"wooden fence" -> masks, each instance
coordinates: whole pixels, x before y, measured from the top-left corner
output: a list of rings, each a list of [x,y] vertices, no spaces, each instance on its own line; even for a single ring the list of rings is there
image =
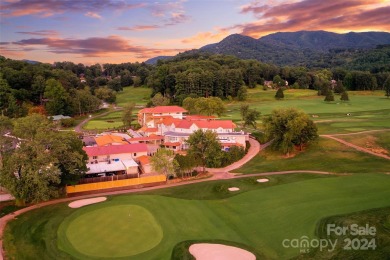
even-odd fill
[[[79,184],[71,186],[67,186],[66,189],[67,194],[79,193],[83,193],[92,191],[105,190],[113,190],[126,187],[137,186],[143,186],[141,185],[149,186],[154,183],[157,184],[162,183],[166,181],[166,175],[153,175],[155,176],[150,176],[138,178],[134,178],[121,180],[116,180],[100,182],[95,183]]]

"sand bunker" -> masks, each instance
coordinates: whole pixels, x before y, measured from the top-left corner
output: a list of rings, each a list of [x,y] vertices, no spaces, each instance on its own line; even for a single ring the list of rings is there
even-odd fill
[[[95,197],[97,198],[84,199],[71,202],[68,206],[71,208],[79,208],[84,206],[101,202],[105,201],[108,199],[105,197]]]
[[[230,191],[237,191],[241,190],[237,187],[231,187],[227,189]]]
[[[257,179],[257,182],[262,183],[267,182],[270,180],[265,178],[264,178],[262,179]]]
[[[239,248],[231,246],[221,245],[223,244],[216,244],[201,243],[197,244],[190,245],[189,252],[198,260],[216,260],[220,259],[229,260],[238,260],[236,259],[245,260],[255,260],[256,258],[254,254],[246,250]]]

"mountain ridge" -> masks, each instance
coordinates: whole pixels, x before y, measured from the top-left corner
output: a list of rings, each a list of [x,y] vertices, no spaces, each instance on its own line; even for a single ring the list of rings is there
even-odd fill
[[[249,36],[238,34],[232,34],[226,37],[219,42],[206,45],[194,51],[216,54],[233,55],[239,58],[246,59],[254,59],[266,63],[271,63],[280,66],[292,65],[293,66],[317,66],[318,61],[325,59],[329,59],[329,54],[333,51],[349,51],[365,49],[374,49],[377,45],[390,44],[390,32],[378,32],[374,31],[366,32],[351,32],[342,34],[325,31],[318,31],[277,32],[256,39]],[[147,60],[146,63],[151,64],[156,63],[158,57]],[[158,59],[168,59],[176,56],[166,56]]]

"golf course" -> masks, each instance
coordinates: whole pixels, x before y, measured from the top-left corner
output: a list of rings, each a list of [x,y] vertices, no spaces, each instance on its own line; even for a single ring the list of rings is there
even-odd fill
[[[295,151],[288,157],[267,147],[240,168],[234,170],[234,178],[223,180],[206,179],[202,182],[147,190],[134,190],[124,194],[100,194],[95,196],[108,196],[106,201],[77,208],[70,208],[68,204],[78,198],[34,209],[18,216],[7,224],[3,234],[3,244],[7,258],[12,259],[192,259],[188,251],[188,246],[194,243],[218,243],[240,247],[253,253],[257,259],[383,259],[390,254],[390,188],[390,160],[367,152],[368,151],[388,156],[390,152],[390,100],[384,97],[383,92],[350,92],[350,102],[325,102],[312,90],[285,90],[285,100],[275,101],[273,89],[265,91],[258,87],[249,90],[247,103],[265,115],[271,114],[272,109],[280,107],[295,107],[307,112],[316,123],[320,137],[301,151]],[[334,251],[315,249],[303,252],[298,248],[284,246],[282,241],[306,237],[310,239],[329,238],[326,233],[326,224],[349,225],[355,223],[362,226],[367,224],[376,228],[376,250],[362,251],[358,250],[344,251],[341,238]],[[113,111],[89,121],[83,128],[103,130],[121,126],[121,111]],[[139,99],[145,105],[149,94],[146,88],[128,88],[118,95],[118,106]],[[241,101],[226,101],[227,112],[221,117],[241,123],[240,109]],[[260,174],[268,182],[258,182],[259,177],[248,174]],[[327,174],[309,173],[303,171],[320,171]],[[330,137],[336,137],[348,143],[344,144]],[[287,174],[279,174],[280,171],[294,171]],[[354,149],[353,145],[360,146],[363,150]],[[238,191],[228,191],[232,187],[237,187]],[[257,125],[260,129],[263,123],[259,120]]]
[[[105,202],[87,206],[77,209],[72,209],[65,203],[38,209],[22,215],[8,224],[5,234],[5,247],[9,256],[18,259],[38,258],[43,259],[103,259],[107,258],[126,259],[171,259],[172,250],[178,243],[188,240],[202,241],[219,240],[234,242],[253,248],[258,256],[263,256],[268,259],[287,259],[299,255],[299,250],[295,248],[284,248],[282,244],[283,239],[299,238],[303,235],[314,239],[317,226],[323,218],[377,208],[390,207],[390,176],[381,174],[359,174],[347,176],[300,174],[267,176],[269,183],[258,183],[254,177],[233,180],[208,182],[135,194],[112,196]],[[240,187],[240,192],[231,194],[226,190],[231,186]],[[378,252],[383,249],[378,245]]]

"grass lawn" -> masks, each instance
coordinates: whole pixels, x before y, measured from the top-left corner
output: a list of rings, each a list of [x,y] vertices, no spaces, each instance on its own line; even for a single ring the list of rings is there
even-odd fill
[[[288,158],[284,158],[280,153],[276,153],[267,148],[242,167],[238,169],[234,170],[234,172],[246,174],[274,171],[295,170],[311,170],[326,171],[340,173],[374,173],[378,172],[385,173],[390,171],[390,164],[389,160],[373,156],[356,150],[346,146],[336,141],[323,138],[319,138],[319,142],[308,147],[306,151],[299,153],[294,157]]]
[[[299,249],[282,247],[283,239],[299,238],[303,236],[314,238],[317,226],[323,218],[375,208],[389,207],[390,186],[390,176],[379,174],[361,174],[349,176],[320,176],[293,174],[285,181],[276,181],[288,176],[269,176],[270,183],[256,183],[250,178],[246,181],[239,180],[219,181],[188,185],[181,187],[139,194],[114,196],[110,197],[108,201],[78,209],[71,209],[65,203],[35,210],[22,215],[8,225],[5,232],[4,245],[11,258],[22,259],[68,259],[88,254],[89,260],[107,257],[106,252],[121,245],[125,245],[117,259],[170,259],[172,251],[176,244],[188,240],[205,240],[220,239],[234,242],[254,248],[269,258],[278,259],[285,259],[299,255]],[[158,227],[162,229],[163,238],[160,243],[147,251],[131,256],[138,250],[131,245],[145,240],[145,236],[151,229],[153,234],[148,236],[151,241],[156,241],[160,234]],[[138,228],[127,222],[131,213],[138,214],[134,222],[144,219],[150,227],[142,226]],[[242,192],[233,196],[220,186],[227,184],[241,188]],[[96,236],[95,246],[90,244],[91,236]],[[209,195],[201,199],[202,191]],[[153,243],[149,241],[145,243],[150,247]],[[72,246],[77,243],[79,251]],[[141,230],[145,229],[145,234]]]
[[[137,105],[144,105],[149,101],[152,91],[150,88],[142,87],[136,87],[138,88],[130,87],[124,87],[122,92],[117,93],[116,103],[120,108],[128,103],[134,103]]]
[[[323,122],[319,124],[320,133],[332,133],[332,131],[336,133],[340,130],[342,132],[350,132],[356,129],[378,129],[386,127],[390,127],[390,100],[384,97],[383,91],[369,92],[358,91],[356,92],[349,92],[350,102],[340,102],[338,94],[335,97],[336,101],[328,103],[323,101],[324,97],[317,95],[317,91],[313,90],[309,90],[291,89],[284,92],[285,96],[284,100],[276,101],[274,97],[276,90],[265,90],[258,88],[248,90],[248,100],[244,102],[249,104],[251,108],[255,108],[264,115],[269,115],[274,108],[294,107],[302,110],[311,115],[318,115],[313,120],[321,122],[326,120],[328,122]],[[230,119],[238,122],[241,120],[240,111],[241,102],[227,102],[227,113],[221,118]],[[261,126],[261,120],[259,120],[259,126]],[[348,113],[352,115],[347,116]]]
[[[105,130],[112,129],[123,126],[122,117],[122,111],[114,111],[104,116],[95,118],[89,121],[85,124],[83,128],[87,130]]]

